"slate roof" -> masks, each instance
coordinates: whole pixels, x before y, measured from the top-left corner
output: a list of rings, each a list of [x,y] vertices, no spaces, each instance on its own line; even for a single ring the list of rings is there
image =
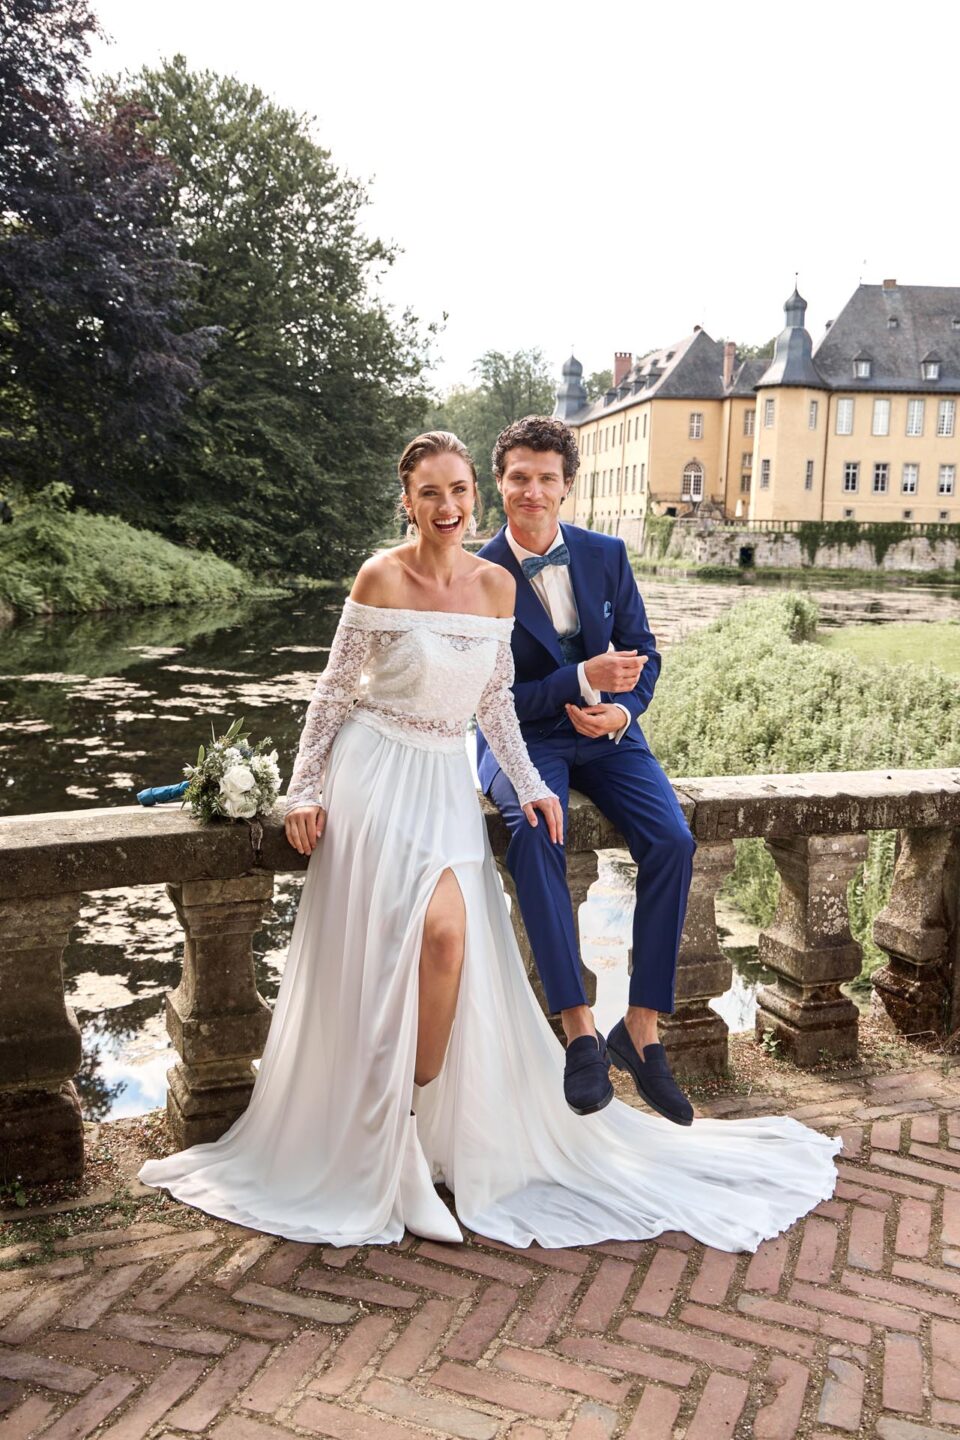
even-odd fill
[[[960,287],[860,285],[814,350],[815,367],[831,389],[855,391],[901,391],[953,393],[960,391]],[[922,379],[921,362],[933,353],[940,361],[940,379],[932,381]],[[853,358],[859,354],[871,360],[871,377],[857,380],[853,373]]]
[[[723,383],[723,344],[712,339],[702,328],[669,346],[650,352],[637,360],[619,387],[581,410],[566,417],[568,423],[579,426],[617,413],[641,401],[656,398],[687,399],[722,399],[725,394]]]
[[[770,364],[769,357],[743,360],[735,370],[732,379],[732,383],[728,394],[741,397],[752,397],[761,378]]]
[[[563,368],[561,383],[556,392],[553,416],[565,420],[584,407],[588,399],[586,387],[583,382],[583,366],[572,353]]]
[[[776,338],[774,354],[758,383],[763,386],[789,386],[820,389],[828,388],[813,362],[811,338],[805,327],[806,301],[796,288],[784,304],[785,327]]]

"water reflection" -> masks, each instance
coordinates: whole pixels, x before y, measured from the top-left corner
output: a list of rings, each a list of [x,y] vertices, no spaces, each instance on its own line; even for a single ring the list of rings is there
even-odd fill
[[[596,1020],[600,1029],[609,1030],[623,1014],[627,993],[636,868],[626,851],[610,850],[599,852],[599,874],[579,915],[584,960],[597,976]],[[757,986],[772,982],[774,975],[757,962],[757,929],[722,899],[718,904],[718,936],[734,967],[731,987],[724,996],[710,1001],[733,1033],[754,1029]]]
[[[83,1036],[83,1064],[76,1080],[86,1119],[96,1120],[136,1114],[165,1103],[166,1072],[178,1059],[166,1033],[164,994],[179,982],[183,950],[183,933],[164,887],[154,885],[107,891],[85,897],[80,919],[64,955],[65,992],[75,1010]],[[274,899],[254,940],[256,984],[261,994],[272,1003],[276,998],[303,876],[277,876]]]
[[[272,735],[284,775],[289,774],[307,701],[326,656],[341,607],[341,597],[320,591],[305,598],[132,614],[40,618],[0,630],[0,814],[24,814],[133,803],[137,788],[175,781],[213,720],[220,729],[234,716],[245,715],[255,736]],[[178,981],[183,937],[164,889],[152,886],[88,896],[65,958],[65,985],[84,1032],[84,1062],[78,1081],[88,1118],[134,1114],[164,1102],[166,1070],[175,1059],[164,1029],[164,993]],[[632,903],[632,867],[627,856],[606,851],[597,883],[582,913],[586,961],[598,974],[598,1023],[609,1028],[623,1011]],[[848,588],[816,589],[825,624],[960,619],[960,601],[954,591],[921,587]],[[662,649],[706,624],[745,594],[740,586],[649,578],[641,588]],[[255,941],[257,984],[268,1001],[276,996],[301,879],[279,876],[275,900]],[[754,935],[744,935],[736,916],[723,917],[737,974],[732,989],[715,1004],[733,1030],[751,1028],[757,975]]]

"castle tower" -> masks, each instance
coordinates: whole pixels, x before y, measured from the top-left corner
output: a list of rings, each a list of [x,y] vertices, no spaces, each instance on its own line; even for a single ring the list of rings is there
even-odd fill
[[[805,327],[807,303],[796,288],[784,304],[785,326],[776,339],[773,358],[757,384],[756,422],[749,516],[758,520],[783,519],[799,520],[820,518],[824,479],[824,438],[828,421],[829,398],[828,387],[818,371],[813,358],[811,338]]]
[[[583,367],[572,353],[563,367],[561,384],[556,393],[556,401],[553,417],[566,421],[587,405],[588,398],[583,379]]]

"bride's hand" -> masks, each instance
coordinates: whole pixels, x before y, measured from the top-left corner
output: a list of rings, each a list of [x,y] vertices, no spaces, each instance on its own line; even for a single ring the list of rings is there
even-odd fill
[[[538,810],[542,812],[546,822],[551,843],[563,843],[563,812],[559,801],[553,795],[534,801],[523,806],[523,811],[528,821],[535,828],[539,823],[535,812]]]
[[[306,806],[292,810],[286,815],[284,827],[288,843],[301,854],[311,855],[324,831],[326,816],[325,810],[320,806]]]

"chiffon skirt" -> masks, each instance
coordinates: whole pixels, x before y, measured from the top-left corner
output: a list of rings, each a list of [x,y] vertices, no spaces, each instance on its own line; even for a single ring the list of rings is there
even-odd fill
[[[350,717],[333,745],[325,779],[326,831],[310,860],[272,1023],[249,1106],[222,1138],[143,1165],[139,1178],[210,1214],[289,1239],[338,1245],[397,1242],[406,1228],[455,1240],[458,1230],[434,1191],[433,1180],[446,1182],[464,1227],[511,1245],[572,1246],[678,1230],[721,1250],[750,1252],[833,1194],[840,1143],[789,1118],[696,1119],[688,1129],[615,1100],[599,1114],[579,1118],[565,1105],[562,1083],[564,1054],[532,994],[517,947],[465,753],[438,753],[386,737]],[[465,955],[456,1018],[442,1073],[422,1090],[414,1086],[420,949],[425,912],[441,874],[449,868],[460,886],[466,909]],[[424,1222],[439,1213],[450,1233]]]

